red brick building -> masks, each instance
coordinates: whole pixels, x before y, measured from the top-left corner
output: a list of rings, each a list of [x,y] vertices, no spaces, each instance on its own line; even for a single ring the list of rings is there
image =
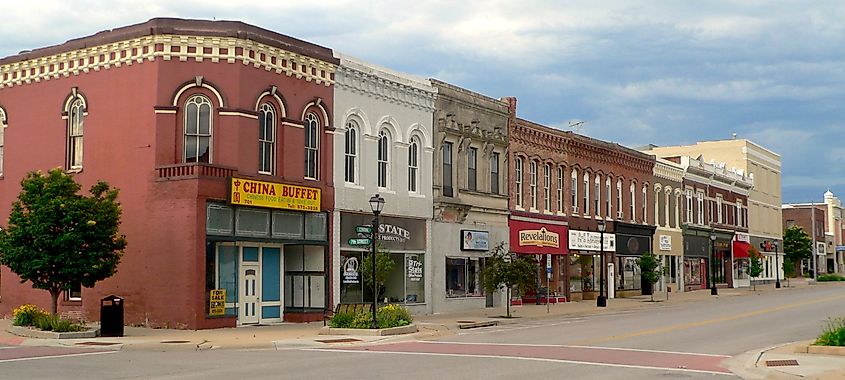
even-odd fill
[[[542,254],[541,262],[551,265],[552,275],[541,276],[543,288],[548,284],[551,292],[575,300],[596,298],[598,291],[601,251],[605,254],[606,263],[612,263],[618,268],[607,281],[611,295],[617,289],[620,296],[639,294],[642,285],[631,263],[650,248],[654,227],[653,191],[648,191],[653,179],[654,157],[616,144],[552,128],[515,117],[510,126],[509,170],[511,174],[510,188],[511,230],[511,251],[525,254]],[[561,234],[560,243],[556,248],[530,239],[521,243],[520,231],[545,231],[549,232]],[[603,235],[597,231],[600,220],[606,225],[606,231]],[[515,114],[516,100],[510,97],[511,112]],[[627,243],[621,247],[614,243],[622,240]],[[604,247],[600,250],[602,238]]]
[[[122,230],[129,243],[116,275],[89,289],[74,289],[59,304],[61,313],[82,313],[87,320],[99,319],[99,299],[111,293],[126,298],[126,323],[183,328],[206,328],[273,321],[318,319],[331,300],[328,214],[333,208],[332,161],[332,110],[334,71],[338,62],[329,49],[239,22],[154,19],[145,23],[124,27],[0,59],[0,113],[4,115],[0,217],[5,220],[26,171],[64,167],[86,188],[99,179],[118,187],[124,212]],[[8,315],[13,307],[35,300],[46,308],[50,296],[23,283],[5,267],[0,267],[0,315]],[[225,316],[209,308],[209,291],[226,289]],[[265,189],[260,197],[252,189]]]

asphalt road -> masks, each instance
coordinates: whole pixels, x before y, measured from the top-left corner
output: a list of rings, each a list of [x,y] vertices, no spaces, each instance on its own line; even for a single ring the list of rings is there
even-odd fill
[[[106,352],[95,349],[82,351],[28,347],[0,347],[0,379],[108,379],[131,378],[160,379],[295,379],[505,379],[538,378],[610,379],[614,378],[637,379],[687,378],[718,379],[736,378],[724,367],[724,359],[747,351],[789,342],[814,338],[828,317],[845,316],[845,285],[826,285],[739,297],[727,295],[748,290],[723,290],[720,297],[692,303],[658,305],[654,308],[629,312],[572,318],[520,321],[513,324],[478,329],[432,341],[414,341],[385,344],[305,349],[243,351],[215,350],[196,352]]]

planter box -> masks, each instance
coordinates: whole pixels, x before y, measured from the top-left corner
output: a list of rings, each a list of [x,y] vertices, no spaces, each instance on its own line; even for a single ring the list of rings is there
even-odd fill
[[[94,338],[99,335],[99,328],[86,330],[75,332],[63,332],[43,331],[21,326],[10,326],[8,332],[14,335],[31,338],[46,339],[77,339]]]
[[[416,333],[419,330],[415,324],[409,324],[411,325],[390,328],[382,329],[363,329],[341,328],[324,327],[320,330],[319,335],[347,335],[356,336],[354,335],[363,336],[385,336]]]

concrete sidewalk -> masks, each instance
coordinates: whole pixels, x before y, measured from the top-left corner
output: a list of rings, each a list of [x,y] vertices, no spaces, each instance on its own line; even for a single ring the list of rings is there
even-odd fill
[[[597,308],[594,301],[573,302],[560,304],[515,306],[511,308],[512,318],[503,318],[506,312],[505,307],[478,309],[455,313],[415,316],[415,322],[421,331],[411,335],[388,337],[347,337],[318,335],[324,323],[288,323],[207,330],[188,330],[156,329],[137,327],[125,327],[125,337],[113,338],[102,337],[85,339],[38,339],[17,337],[8,333],[9,320],[0,320],[0,344],[15,345],[41,345],[85,347],[95,347],[103,349],[168,351],[177,350],[231,349],[276,349],[314,347],[333,345],[367,343],[377,341],[422,340],[451,335],[459,331],[461,326],[469,322],[495,322],[499,324],[517,323],[528,320],[607,314],[643,309],[656,309],[689,302],[712,302],[716,297],[711,296],[708,289],[696,291],[670,294],[658,293],[654,296],[655,302],[651,302],[648,296],[609,300],[607,308]],[[730,289],[719,289],[719,297],[748,296],[778,291],[789,291],[794,288],[808,286],[805,281],[792,281],[789,288],[775,289],[772,284],[759,286],[755,292],[748,288]]]
[[[726,362],[728,368],[737,375],[745,379],[822,379],[826,380],[845,379],[845,356],[832,355],[810,354],[801,351],[814,341],[802,341],[747,352],[729,359]]]

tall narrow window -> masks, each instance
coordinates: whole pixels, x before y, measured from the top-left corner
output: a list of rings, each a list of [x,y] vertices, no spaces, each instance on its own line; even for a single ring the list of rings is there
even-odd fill
[[[578,180],[578,176],[577,169],[572,169],[571,176],[571,185],[570,189],[571,197],[571,201],[572,213],[578,213],[578,201],[577,196]]]
[[[499,194],[499,180],[500,182],[499,173],[499,167],[500,155],[498,152],[494,152],[491,154],[490,167],[491,172],[490,185],[490,192],[493,194]]]
[[[451,142],[444,142],[442,147],[443,175],[442,182],[443,180],[443,196],[453,197],[454,195],[453,187],[452,158],[452,147],[453,147]]]
[[[742,202],[739,200],[736,201],[734,223],[736,226],[743,227],[741,218],[742,212]]]
[[[693,223],[693,203],[692,190],[687,189],[686,192],[686,223]]]
[[[609,176],[606,178],[605,185],[606,189],[605,194],[606,194],[605,201],[605,217],[612,218],[612,201],[611,203],[612,196],[611,183],[611,179]]]
[[[4,143],[5,129],[7,125],[7,117],[4,109],[0,107],[0,176],[4,175],[3,174],[4,166]]]
[[[583,215],[590,215],[589,195],[590,191],[589,174],[585,172],[583,178],[583,186],[584,190],[583,199]]]
[[[531,209],[536,211],[537,207],[537,163],[533,159],[530,163],[530,187]]]
[[[204,96],[197,95],[188,99],[186,103],[185,110],[184,154],[183,157],[186,163],[194,162],[211,163],[212,131],[211,104],[209,99]],[[81,166],[81,152],[79,158]],[[80,126],[80,138],[81,136],[81,124]],[[80,149],[81,147],[81,138],[80,140]]]
[[[268,103],[264,103],[259,108],[259,173],[273,175],[275,167],[275,139],[276,113],[274,107]]]
[[[544,211],[551,211],[551,190],[550,186],[551,182],[551,166],[547,163],[544,167]]]
[[[705,224],[704,217],[704,196],[703,192],[697,192],[697,208],[698,206],[697,213],[697,222],[700,226]]]
[[[344,178],[346,183],[356,183],[357,148],[358,125],[355,121],[351,120],[346,123],[344,154]]]
[[[597,174],[594,179],[594,211],[596,216],[601,216],[600,192],[601,194],[600,183],[600,176]]]
[[[631,221],[636,221],[636,188],[635,183],[632,182],[630,186],[630,215]]]
[[[564,206],[563,192],[564,190],[564,171],[562,167],[558,167],[557,174],[557,190],[556,188],[557,196],[557,212],[561,213],[565,213]]]
[[[472,191],[477,191],[477,148],[470,147],[467,152],[467,188]]]
[[[305,126],[305,178],[314,180],[318,179],[319,173],[319,147],[320,129],[319,120],[315,114],[311,113],[306,115]]]
[[[723,199],[721,195],[717,195],[716,202],[717,215],[716,219],[718,224],[723,224],[724,220],[723,219]]]
[[[642,220],[643,223],[648,223],[647,212],[648,207],[647,196],[647,184],[644,184],[642,188],[642,200],[641,204]]]
[[[619,179],[617,181],[617,195],[616,199],[617,209],[617,219],[624,219],[623,195],[622,182],[623,180]]]
[[[389,158],[390,140],[387,131],[383,130],[379,133],[378,148],[378,155],[377,159],[378,163],[378,186],[382,188],[388,188],[389,180]]]
[[[409,148],[408,165],[408,191],[414,193],[418,192],[419,168],[419,141],[415,136],[411,141]]]
[[[515,180],[516,203],[516,207],[523,207],[523,158],[517,157],[514,164],[515,166],[515,175],[514,182]]]

